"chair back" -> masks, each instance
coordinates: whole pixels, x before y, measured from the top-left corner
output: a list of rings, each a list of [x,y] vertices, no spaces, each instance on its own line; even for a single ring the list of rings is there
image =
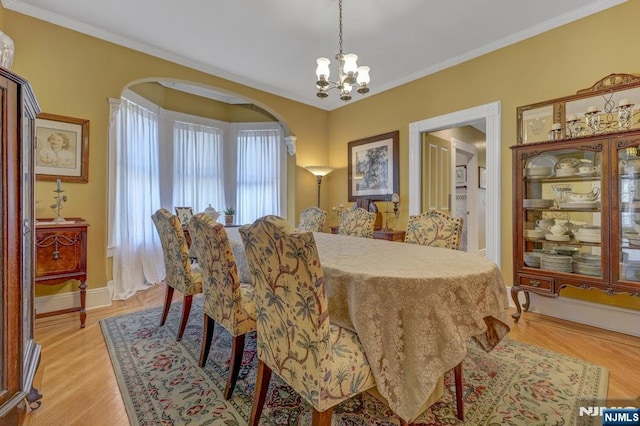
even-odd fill
[[[331,351],[330,327],[327,298],[322,270],[313,234],[309,232],[297,232],[289,227],[283,219],[276,216],[266,216],[255,221],[251,226],[240,229],[254,283],[257,312],[257,352],[259,359],[280,376],[300,394],[316,406],[319,399],[327,399],[322,394],[329,379],[325,374],[330,369]]]
[[[299,230],[308,231],[318,232],[322,232],[323,230],[327,214],[326,211],[314,206],[311,206],[301,212],[300,217],[300,221],[298,227]]]
[[[454,249],[459,250],[461,243],[461,237],[463,226],[463,219],[460,217],[453,217],[439,211],[433,210],[429,210],[419,215],[414,215],[409,217],[408,225],[405,240],[406,243],[418,244],[427,246]]]
[[[196,250],[203,280],[202,288],[203,294],[203,311],[235,336],[255,329],[255,320],[247,311],[243,303],[253,303],[252,299],[246,300],[243,295],[235,257],[231,243],[223,226],[206,213],[198,213],[190,219],[188,227],[192,240],[192,245]]]
[[[355,207],[354,209],[349,209],[341,214],[338,234],[344,235],[369,238],[373,238],[373,234],[377,213],[368,211],[359,207]]]
[[[189,255],[189,251],[181,223],[177,216],[171,214],[168,210],[161,208],[152,215],[152,219],[156,227],[162,246],[164,263],[166,271],[166,276],[165,280],[166,284],[181,292],[184,295],[191,295],[201,292],[201,285],[199,272],[197,278],[192,268]]]

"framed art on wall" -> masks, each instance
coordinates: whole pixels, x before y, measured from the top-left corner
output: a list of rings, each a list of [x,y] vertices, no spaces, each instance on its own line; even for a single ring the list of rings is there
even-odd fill
[[[176,216],[177,216],[183,225],[189,224],[188,223],[193,215],[193,212],[192,207],[175,207]]]
[[[354,201],[359,199],[380,200],[386,200],[391,193],[399,193],[398,149],[399,143],[399,130],[355,141],[348,142],[348,201]]]
[[[462,165],[463,166],[456,166],[455,171],[456,183],[456,187],[466,187],[467,183],[467,171],[466,166]]]
[[[89,139],[89,120],[43,113],[37,115],[36,124],[36,138],[35,171],[37,180],[52,181],[59,179],[66,182],[88,183]]]

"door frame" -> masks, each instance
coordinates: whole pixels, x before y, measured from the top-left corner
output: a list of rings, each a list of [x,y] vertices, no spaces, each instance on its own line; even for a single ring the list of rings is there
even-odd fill
[[[453,127],[457,127],[469,124],[482,119],[486,119],[486,140],[487,156],[486,160],[487,180],[486,200],[487,204],[486,224],[487,236],[487,251],[486,256],[493,261],[500,267],[501,261],[501,204],[500,181],[501,172],[500,161],[501,135],[501,101],[494,102],[415,122],[409,124],[409,215],[421,214],[421,186],[422,167],[421,162],[422,154],[421,133],[426,133]]]

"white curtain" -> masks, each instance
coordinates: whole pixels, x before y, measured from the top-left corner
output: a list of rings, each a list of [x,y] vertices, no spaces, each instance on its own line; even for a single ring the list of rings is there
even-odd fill
[[[194,212],[201,212],[211,204],[216,210],[221,211],[225,209],[223,157],[223,130],[213,127],[175,121],[173,127],[173,202],[175,206],[192,207]]]
[[[281,215],[281,178],[281,169],[283,158],[281,149],[283,145],[280,130],[239,130],[237,140],[238,147],[237,152],[237,222],[242,224],[251,223],[259,217],[269,214]]]
[[[147,286],[161,281],[165,275],[161,245],[151,215],[160,207],[159,184],[158,145],[158,116],[153,112],[123,98],[118,112],[115,118],[116,139],[114,160],[114,196],[112,238],[113,250],[113,276],[114,286],[113,299],[126,299]]]

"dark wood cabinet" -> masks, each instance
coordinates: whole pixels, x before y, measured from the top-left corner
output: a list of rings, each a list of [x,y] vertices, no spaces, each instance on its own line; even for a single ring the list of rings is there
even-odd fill
[[[0,107],[1,133],[0,165],[2,188],[0,195],[0,246],[0,424],[5,425],[21,424],[28,405],[38,407],[41,396],[32,384],[40,358],[40,346],[34,340],[34,196],[34,135],[36,114],[40,112],[37,102],[28,82],[7,70],[0,67]]]
[[[83,218],[71,218],[62,223],[56,223],[49,219],[40,219],[36,224],[36,260],[35,283],[39,285],[55,285],[74,279],[79,281],[80,299],[80,306],[44,313],[37,313],[36,318],[72,312],[80,311],[80,327],[85,328],[86,312],[87,238],[87,229],[89,225]]]
[[[518,144],[513,147],[513,191],[514,281],[511,293],[517,310],[513,316],[516,321],[530,307],[529,293],[557,298],[563,288],[570,287],[601,290],[607,294],[628,294],[640,297],[640,119],[640,108],[640,78],[628,75],[612,75],[575,95],[518,108]],[[518,297],[523,292],[525,299],[523,305]]]

